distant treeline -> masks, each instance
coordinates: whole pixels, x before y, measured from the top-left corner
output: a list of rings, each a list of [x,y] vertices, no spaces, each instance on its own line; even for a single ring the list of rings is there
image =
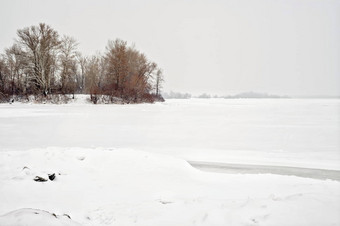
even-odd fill
[[[183,93],[170,91],[171,92],[163,92],[162,95],[165,99],[189,99],[191,98],[191,94],[187,93]]]
[[[249,92],[243,92],[245,93],[241,93],[234,95],[224,96],[222,97],[226,99],[233,98],[289,98],[288,96],[284,96],[269,94],[265,93]]]
[[[92,102],[97,103],[99,98],[105,96],[106,100],[113,102],[117,100],[130,103],[145,102],[152,102],[163,99],[160,93],[163,80],[163,76],[162,69],[157,66],[157,64],[151,61],[142,53],[136,50],[134,46],[128,46],[126,42],[119,39],[108,42],[104,55],[99,54],[91,56],[83,56],[77,49],[78,43],[74,38],[67,36],[60,36],[57,31],[42,22],[38,26],[32,26],[17,30],[17,38],[13,45],[5,50],[4,54],[0,55],[0,100],[6,101],[14,97],[19,97],[24,98],[30,96],[39,96],[44,98],[69,94],[90,94]]]
[[[166,92],[162,93],[162,96],[166,99],[190,99],[191,97],[204,99],[215,98],[233,99],[244,98],[289,98],[288,96],[284,96],[274,95],[264,93],[248,92],[240,93],[240,94],[224,96],[212,95],[205,93],[201,94],[197,96],[193,96],[189,93],[183,93],[170,91],[169,93]]]

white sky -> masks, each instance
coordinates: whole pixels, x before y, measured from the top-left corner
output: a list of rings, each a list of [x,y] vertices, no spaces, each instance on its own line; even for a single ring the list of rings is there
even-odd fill
[[[0,44],[1,52],[12,44],[18,29],[44,22],[50,25],[60,33],[75,37],[80,43],[79,50],[85,54],[95,54],[97,50],[103,52],[109,39],[120,38],[136,45],[136,47],[157,63],[164,69],[165,79],[164,89],[198,94],[203,92],[224,95],[247,91],[263,92],[286,95],[329,96],[340,95],[340,0],[208,0],[204,1],[178,0],[163,1],[159,0],[140,1],[136,0],[123,0],[119,1],[65,0],[52,1],[48,0],[0,0]]]

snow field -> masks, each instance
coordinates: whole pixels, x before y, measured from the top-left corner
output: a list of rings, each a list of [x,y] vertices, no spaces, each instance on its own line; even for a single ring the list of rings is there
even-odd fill
[[[173,156],[192,161],[219,162],[247,164],[288,166],[340,170],[340,99],[206,99],[168,100],[164,103],[129,105],[95,105],[86,103],[85,96],[79,95],[75,101],[67,105],[35,104],[0,104],[0,151],[7,150],[25,150],[35,148],[60,147],[80,147],[129,148]]]
[[[21,208],[29,208],[48,211],[59,216],[66,214],[70,216],[72,220],[63,224],[54,224],[49,214],[44,219],[52,225],[73,225],[77,223],[84,225],[220,225],[340,225],[340,182],[328,180],[325,181],[296,177],[264,174],[260,175],[222,174],[202,172],[191,167],[186,161],[169,156],[128,149],[107,149],[99,148],[95,149],[73,148],[49,148],[19,151],[0,151],[0,216],[17,209],[23,215],[27,215],[25,223],[4,224],[10,220],[11,214],[0,217],[0,225],[42,225],[33,223],[29,224],[33,217]],[[36,176],[47,177],[47,173],[56,173],[56,180],[46,182],[36,182],[32,179]]]
[[[53,213],[46,211],[35,209],[28,208],[24,208],[22,209],[16,210],[6,214],[1,217],[0,218],[0,222],[2,226],[9,226],[14,225],[18,226],[23,225],[38,225],[59,226],[79,226],[81,225],[71,220],[69,216],[65,214],[66,215],[59,216]]]
[[[223,174],[203,172],[191,167],[185,160],[193,161],[286,166],[340,170],[340,99],[253,99],[232,100],[214,99],[168,100],[164,103],[129,105],[89,105],[84,96],[77,96],[76,100],[66,105],[36,104],[0,104],[0,226],[42,225],[46,226],[93,225],[205,225],[209,226],[226,225],[267,225],[298,226],[340,225],[340,182],[269,174]],[[55,181],[37,182],[33,180],[36,176],[46,177],[51,173],[56,173]]]

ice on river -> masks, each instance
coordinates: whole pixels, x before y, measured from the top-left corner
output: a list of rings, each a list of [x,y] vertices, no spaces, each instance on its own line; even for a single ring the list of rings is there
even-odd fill
[[[20,150],[34,148],[57,147],[83,147],[130,148],[174,156],[193,161],[209,161],[231,163],[269,165],[278,165],[298,167],[330,169],[340,169],[340,99],[208,99],[168,100],[164,103],[129,105],[93,105],[84,103],[84,96],[78,96],[79,100],[72,104],[63,105],[5,104],[0,104],[0,150]]]
[[[227,174],[201,171],[192,167],[187,161],[205,162],[217,162],[225,166],[229,164],[284,166],[336,170],[340,170],[340,99],[214,99],[168,100],[164,103],[129,105],[96,105],[86,104],[82,96],[77,97],[83,100],[66,105],[32,104],[0,104],[0,226],[45,225],[170,225],[274,225],[278,226],[297,225],[340,225],[340,181],[322,180],[264,173],[258,174]],[[47,178],[47,182],[37,182],[33,180],[37,176]],[[48,179],[48,173],[57,175],[53,181]]]

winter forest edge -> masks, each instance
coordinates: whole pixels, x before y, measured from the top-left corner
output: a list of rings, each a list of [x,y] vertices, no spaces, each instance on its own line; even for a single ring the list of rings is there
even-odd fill
[[[75,38],[66,35],[60,36],[58,32],[48,25],[41,23],[37,26],[26,27],[17,31],[17,37],[11,47],[5,49],[5,53],[0,55],[0,102],[17,101],[29,101],[33,98],[34,102],[48,101],[52,103],[65,103],[76,94],[89,94],[92,103],[136,103],[160,101],[164,101],[160,91],[162,87],[163,77],[163,71],[156,63],[149,60],[144,53],[137,50],[134,45],[128,46],[127,42],[119,39],[109,40],[106,46],[104,54],[98,54],[90,56],[84,56],[78,50],[78,44]]]

